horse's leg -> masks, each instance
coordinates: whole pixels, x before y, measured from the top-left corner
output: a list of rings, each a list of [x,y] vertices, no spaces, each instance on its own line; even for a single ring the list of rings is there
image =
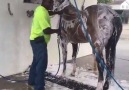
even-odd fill
[[[73,52],[72,56],[73,66],[73,70],[71,74],[71,76],[75,76],[76,68],[76,58],[77,54],[78,44],[76,44],[72,43]]]
[[[114,74],[114,67],[115,67],[115,52],[116,50],[115,50],[115,47],[113,47],[109,44],[106,46],[106,64],[107,64],[107,68],[108,70],[111,70],[112,76]],[[110,77],[109,73],[107,73],[107,75],[106,75],[105,83],[103,88],[104,90],[108,90],[109,87],[109,85],[111,81],[110,81],[111,80],[111,77]],[[112,47],[112,48],[111,47]]]
[[[67,55],[67,43],[65,41],[61,41],[62,52],[63,58],[63,69],[62,76],[64,76],[66,72],[66,67]]]
[[[103,90],[103,83],[104,79],[103,74],[104,69],[101,65],[100,63],[97,63],[99,74],[98,80],[97,89],[95,90]]]
[[[93,50],[92,51],[93,55],[94,53],[94,57],[93,68],[94,74],[97,74],[97,64],[95,54]]]
[[[120,20],[121,19],[117,17],[115,18],[114,19],[115,22],[114,23],[115,26],[113,27],[115,27],[112,35],[107,44],[105,48],[106,48],[106,62],[108,70],[110,70],[112,74],[113,75],[114,75],[115,63],[115,59],[116,49],[116,45],[119,39],[122,29],[122,24]],[[104,90],[108,90],[109,86],[111,82],[111,78],[109,74],[110,73],[107,73],[104,86],[104,88],[103,86]]]
[[[94,74],[98,74],[97,71],[97,64],[95,56],[94,59],[95,57],[93,64],[94,64],[93,67]]]
[[[107,68],[110,72],[111,70],[112,75],[114,75],[115,61],[116,45],[114,42],[116,42],[114,41],[110,42],[110,39],[106,47],[106,60]],[[104,86],[104,88],[103,86],[104,90],[108,90],[109,86],[109,85],[111,82],[111,78],[109,74],[110,73],[107,73]],[[114,43],[114,46],[113,44]]]
[[[98,60],[97,56],[96,55],[95,53],[95,55],[97,60],[98,72],[99,72],[98,81],[97,87],[96,90],[103,90],[103,83],[104,79],[103,74],[104,69],[101,63],[101,62],[105,62],[104,61],[100,61],[100,60],[104,60],[103,57],[102,49],[99,49],[103,47],[99,46],[97,48],[96,46],[96,51],[97,49],[99,56],[100,54],[101,59]]]

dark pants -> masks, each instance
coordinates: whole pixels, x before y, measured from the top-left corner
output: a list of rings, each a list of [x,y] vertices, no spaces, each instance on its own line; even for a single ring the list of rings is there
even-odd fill
[[[33,53],[33,60],[30,70],[29,75],[28,84],[34,86],[34,90],[46,90],[44,89],[45,83],[45,73],[47,66],[48,61],[47,48],[47,44],[42,42],[39,43],[38,41],[38,43],[33,40],[32,42],[32,40],[30,41]]]

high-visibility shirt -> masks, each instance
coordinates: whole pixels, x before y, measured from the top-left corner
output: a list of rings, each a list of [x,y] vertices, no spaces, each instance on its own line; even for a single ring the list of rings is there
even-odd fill
[[[47,44],[50,40],[50,35],[47,34],[47,35],[43,33],[43,29],[44,30],[49,27],[51,27],[49,14],[47,10],[42,6],[38,6],[35,11],[34,14],[33,20],[32,23],[31,32],[30,36],[30,40],[34,40],[36,38],[40,36],[44,36],[44,38]]]

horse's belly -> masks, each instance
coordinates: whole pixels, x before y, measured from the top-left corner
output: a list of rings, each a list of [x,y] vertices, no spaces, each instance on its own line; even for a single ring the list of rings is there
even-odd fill
[[[72,39],[68,42],[73,43],[87,43],[87,41],[85,40],[74,40]]]
[[[80,27],[79,29],[78,29],[73,33],[68,32],[69,37],[68,35],[69,38],[69,41],[72,43],[87,43],[87,40],[82,31]]]
[[[68,20],[64,18],[62,20],[62,25],[63,31],[62,29],[62,34],[64,34],[63,37],[64,35],[64,39],[68,39],[69,42],[74,43],[86,43],[87,41],[86,36],[85,38],[83,31],[82,33],[82,28],[78,19]],[[86,22],[85,23],[86,25]]]

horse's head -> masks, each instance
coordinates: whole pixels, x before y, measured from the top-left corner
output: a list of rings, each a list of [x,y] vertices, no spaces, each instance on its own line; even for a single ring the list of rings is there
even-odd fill
[[[53,7],[53,11],[61,11],[62,10],[69,5],[70,5],[70,1],[68,0],[53,0],[54,2]]]

